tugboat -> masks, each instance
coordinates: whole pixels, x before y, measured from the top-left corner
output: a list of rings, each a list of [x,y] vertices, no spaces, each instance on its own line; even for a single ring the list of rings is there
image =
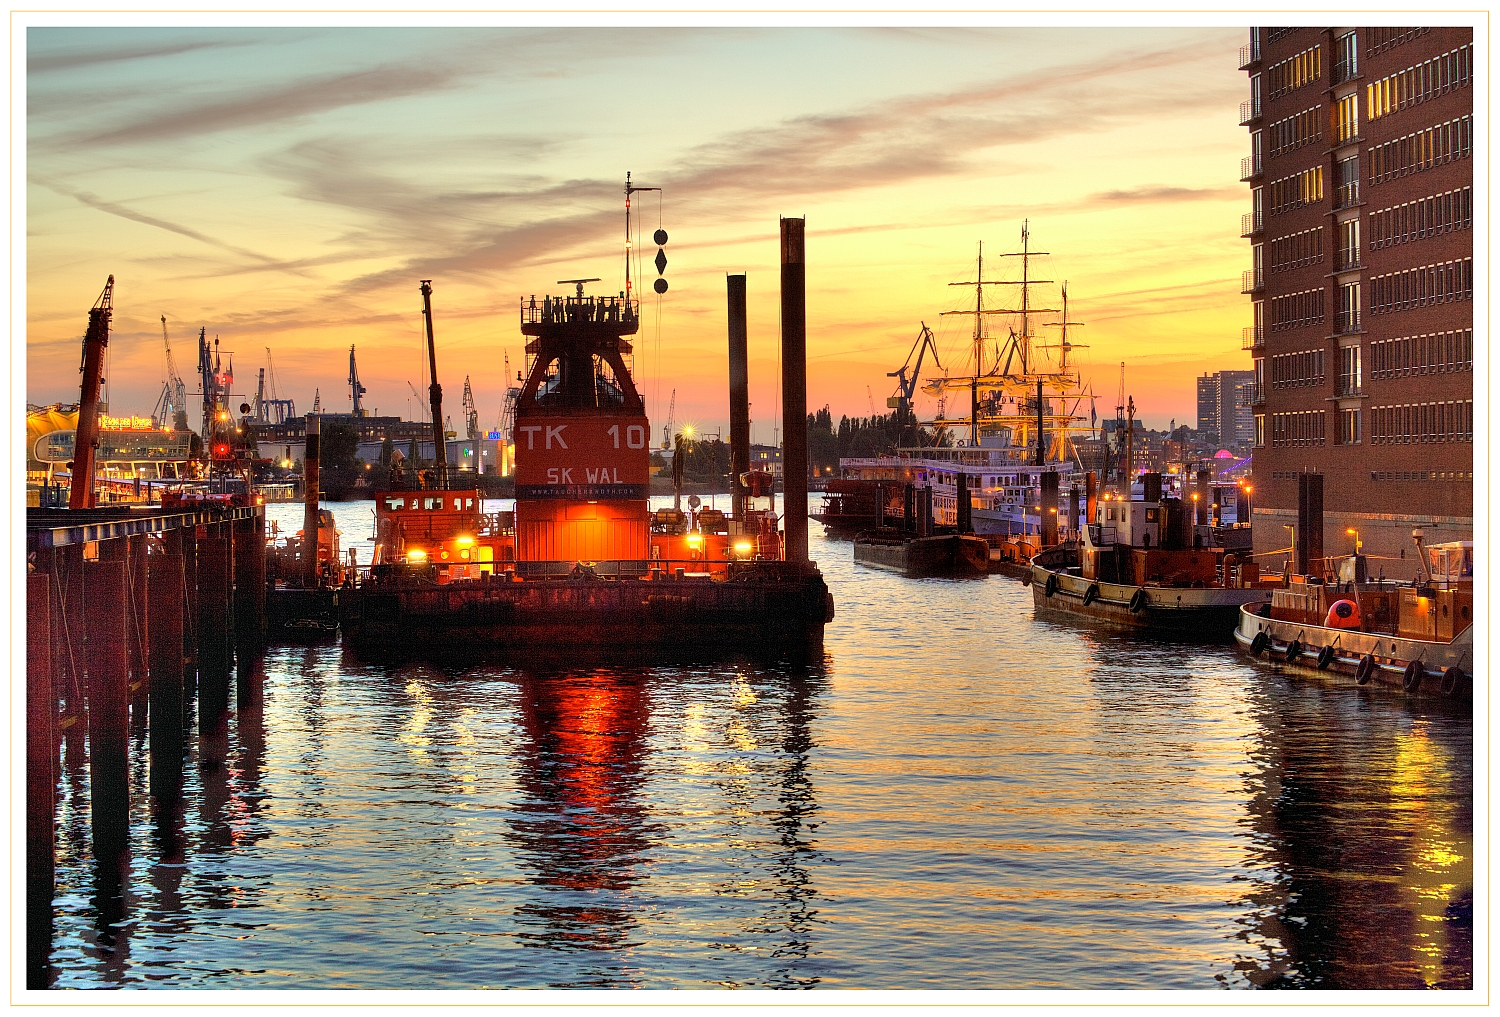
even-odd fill
[[[1410,585],[1368,580],[1363,555],[1343,557],[1334,583],[1315,576],[1292,576],[1285,589],[1274,590],[1270,603],[1243,606],[1234,635],[1237,645],[1253,658],[1305,671],[1318,671],[1350,676],[1360,686],[1372,681],[1401,687],[1408,695],[1435,695],[1450,699],[1471,700],[1474,663],[1473,618],[1473,541],[1462,541],[1423,546],[1421,528],[1412,532],[1423,572]]]
[[[1227,640],[1235,628],[1241,606],[1270,603],[1272,590],[1261,581],[1255,565],[1241,565],[1236,556],[1193,539],[1193,510],[1179,498],[1162,498],[1160,473],[1146,473],[1142,501],[1094,495],[1089,476],[1089,524],[1084,529],[1077,564],[1064,563],[1050,550],[1032,559],[1030,582],[1037,614],[1067,616],[1118,629],[1149,631],[1181,638]]]
[[[520,330],[527,338],[528,372],[515,403],[515,514],[484,515],[478,491],[449,491],[441,459],[430,489],[377,494],[380,559],[364,585],[340,596],[341,624],[359,651],[371,657],[447,649],[572,653],[582,649],[660,651],[741,649],[792,655],[817,651],[833,613],[831,596],[816,565],[785,550],[771,502],[770,476],[751,471],[740,478],[747,489],[742,518],[728,520],[716,511],[649,510],[649,422],[628,365],[640,317],[628,280],[619,295],[594,296],[584,292],[592,277],[563,280],[573,294],[520,300]],[[441,448],[439,389],[433,381],[434,432]],[[783,358],[788,379],[806,366]],[[789,454],[786,469],[807,470]]]

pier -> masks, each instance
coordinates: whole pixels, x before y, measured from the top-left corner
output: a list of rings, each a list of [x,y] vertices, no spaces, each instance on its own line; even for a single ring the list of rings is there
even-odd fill
[[[153,798],[174,798],[181,792],[185,720],[197,695],[201,762],[210,768],[224,764],[231,672],[244,676],[264,645],[266,605],[265,520],[262,506],[212,503],[179,508],[29,509],[27,516],[27,661],[26,682],[28,987],[44,987],[51,941],[59,750],[70,760],[88,756],[92,847],[101,872],[122,878],[128,856],[131,747],[145,733]]]

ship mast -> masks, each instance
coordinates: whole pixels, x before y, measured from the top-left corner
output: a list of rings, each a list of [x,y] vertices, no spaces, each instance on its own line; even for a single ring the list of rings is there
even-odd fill
[[[660,187],[642,187],[634,186],[631,182],[631,173],[627,170],[627,181],[624,189],[625,199],[625,291],[624,295],[627,300],[632,298],[632,285],[630,273],[632,250],[632,239],[630,228],[631,197],[634,193],[649,191],[661,191]]]

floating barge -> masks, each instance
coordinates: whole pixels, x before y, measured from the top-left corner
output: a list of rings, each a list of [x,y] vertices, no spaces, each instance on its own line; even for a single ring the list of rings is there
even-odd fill
[[[586,295],[586,279],[564,280],[576,293],[521,301],[520,329],[527,338],[528,372],[516,402],[516,511],[485,516],[479,491],[447,491],[444,464],[406,486],[376,493],[376,556],[372,567],[338,592],[339,621],[345,637],[361,655],[377,657],[494,651],[565,654],[584,649],[616,651],[741,650],[796,656],[821,651],[824,627],[833,617],[833,599],[816,565],[807,560],[805,364],[802,220],[783,220],[783,359],[786,420],[802,422],[801,438],[788,426],[785,457],[788,476],[784,535],[774,510],[769,474],[737,471],[733,518],[714,511],[649,510],[649,421],[628,364],[640,319],[629,286],[618,296]],[[740,390],[745,384],[744,276],[729,276],[732,440],[733,463],[748,464],[748,401]],[[441,427],[440,389],[433,384],[433,426]],[[423,283],[431,352],[430,287]]]

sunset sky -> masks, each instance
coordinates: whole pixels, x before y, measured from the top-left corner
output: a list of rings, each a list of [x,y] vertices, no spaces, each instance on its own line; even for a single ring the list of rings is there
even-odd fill
[[[420,279],[432,279],[440,380],[455,424],[465,375],[471,380],[483,426],[496,426],[504,388],[502,356],[523,367],[517,300],[565,290],[556,279],[599,276],[592,293],[623,288],[623,178],[664,191],[637,197],[645,222],[643,323],[634,366],[658,439],[673,389],[678,420],[727,431],[725,274],[748,273],[753,439],[770,442],[777,412],[778,216],[807,217],[809,410],[829,404],[835,417],[880,411],[924,319],[953,374],[967,371],[969,319],[938,316],[973,299],[947,283],[972,278],[977,243],[985,242],[987,277],[1018,278],[1019,260],[988,257],[1018,250],[1023,219],[1030,219],[1035,276],[1068,283],[1081,363],[1102,416],[1113,413],[1121,372],[1148,426],[1195,422],[1195,375],[1250,366],[1239,340],[1251,313],[1239,281],[1250,255],[1238,227],[1250,199],[1238,169],[1249,142],[1236,114],[1249,86],[1236,61],[1248,29],[1229,27],[972,28],[335,28],[31,28],[26,33],[26,400],[76,402],[81,337],[108,274],[117,278],[108,380],[112,413],[149,413],[165,379],[160,317],[165,313],[177,367],[193,392],[198,328],[235,354],[236,393],[251,397],[270,347],[279,395],[309,411],[317,388],[325,411],[348,410],[348,347],[356,346],[366,408],[415,418],[425,411],[407,383],[424,393]],[[669,293],[656,299],[650,230],[666,228]],[[1038,287],[1032,299],[1057,307],[1056,284]]]

